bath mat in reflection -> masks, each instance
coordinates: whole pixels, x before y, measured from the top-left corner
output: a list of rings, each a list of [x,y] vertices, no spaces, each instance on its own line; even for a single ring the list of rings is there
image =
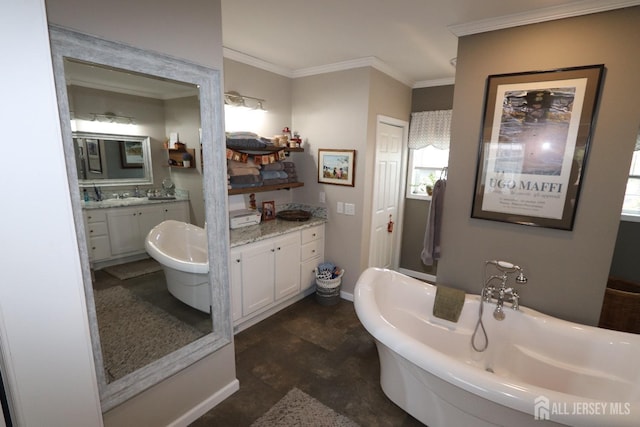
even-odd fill
[[[107,289],[95,291],[94,295],[105,373],[107,381],[112,381],[120,378],[166,355],[203,336],[201,332],[159,308],[143,300],[128,290],[120,286],[115,286]]]
[[[106,272],[120,280],[125,280],[156,272],[162,270],[161,264],[151,258],[141,260],[113,266],[107,267],[103,269]]]
[[[284,427],[303,426],[326,427],[358,427],[358,425],[345,416],[339,414],[333,410],[307,394],[296,388],[293,388],[278,402],[262,416],[251,425],[251,427]]]

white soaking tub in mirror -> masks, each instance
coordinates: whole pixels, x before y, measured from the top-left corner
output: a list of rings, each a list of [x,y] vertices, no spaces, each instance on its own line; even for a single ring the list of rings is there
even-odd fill
[[[640,426],[640,336],[567,322],[521,306],[520,312],[506,309],[506,318],[500,322],[491,316],[496,304],[485,303],[483,319],[489,342],[486,352],[476,352],[471,345],[471,339],[478,320],[480,297],[467,294],[459,320],[455,323],[440,319],[431,315],[437,287],[389,270],[371,268],[362,273],[356,285],[354,297],[356,312],[363,325],[376,341],[381,365],[381,384],[386,396],[429,427],[470,426],[535,426],[558,425],[606,427]]]
[[[167,283],[167,288],[172,295],[181,301],[190,306],[206,313],[210,313],[211,299],[208,274],[209,270],[206,230],[200,227],[180,221],[166,220],[153,228],[148,234],[145,241],[145,247],[150,256],[162,265]]]

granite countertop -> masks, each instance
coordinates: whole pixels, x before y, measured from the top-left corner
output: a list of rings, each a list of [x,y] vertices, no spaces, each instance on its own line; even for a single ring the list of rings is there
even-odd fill
[[[154,199],[150,199],[147,197],[131,197],[120,199],[111,198],[100,201],[96,201],[92,200],[87,202],[82,202],[82,208],[87,210],[96,209],[101,209],[118,207],[122,207],[157,204],[184,201],[189,201],[188,197],[185,197],[176,195],[175,199]]]
[[[328,219],[315,216],[306,221],[290,221],[278,219],[261,222],[260,224],[248,226],[230,230],[230,247],[234,247],[243,245],[288,233],[312,227],[326,223]]]
[[[301,209],[311,212],[312,216],[308,221],[288,221],[277,218],[273,220],[264,221],[257,225],[253,225],[230,230],[230,247],[235,247],[247,244],[288,233],[324,224],[327,222],[327,212],[326,208],[315,207],[298,204],[291,204],[284,206],[277,206],[276,211],[288,209]]]

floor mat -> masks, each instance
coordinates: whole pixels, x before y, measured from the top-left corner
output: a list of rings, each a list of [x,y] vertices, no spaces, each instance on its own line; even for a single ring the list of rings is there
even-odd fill
[[[152,258],[140,260],[114,266],[106,267],[103,270],[113,276],[121,280],[125,280],[156,272],[162,270],[162,265]]]
[[[328,427],[358,427],[358,425],[345,416],[338,413],[307,394],[296,388],[293,388],[277,403],[262,416],[251,425],[251,427],[278,427],[301,426]]]

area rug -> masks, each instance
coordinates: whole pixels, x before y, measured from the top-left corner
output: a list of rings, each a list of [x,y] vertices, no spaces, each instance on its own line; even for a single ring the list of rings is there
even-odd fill
[[[121,280],[125,280],[156,272],[162,270],[162,265],[153,259],[151,258],[108,267],[104,268],[103,270],[113,276]]]
[[[358,425],[345,416],[339,414],[333,410],[307,394],[296,388],[293,388],[278,402],[262,416],[251,425],[251,427],[284,427],[303,426],[326,427],[358,427]]]
[[[103,290],[95,291],[94,295],[105,373],[108,381],[116,380],[168,354],[201,337],[203,333],[176,318],[170,314],[138,297],[130,291],[120,286],[116,286]]]

